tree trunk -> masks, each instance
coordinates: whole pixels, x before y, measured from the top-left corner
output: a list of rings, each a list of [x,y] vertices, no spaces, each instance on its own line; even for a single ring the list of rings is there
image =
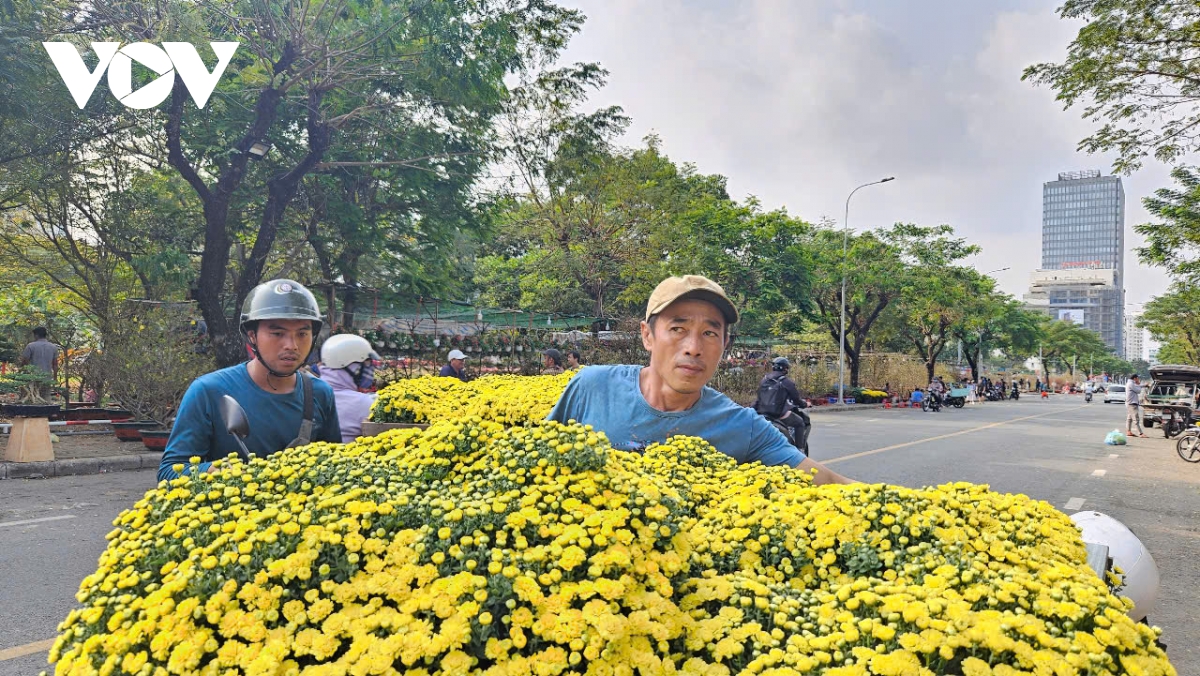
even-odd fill
[[[358,288],[357,266],[358,262],[358,255],[347,257],[342,276],[346,283],[342,301],[342,326],[348,329],[354,325],[355,313],[357,308]]]

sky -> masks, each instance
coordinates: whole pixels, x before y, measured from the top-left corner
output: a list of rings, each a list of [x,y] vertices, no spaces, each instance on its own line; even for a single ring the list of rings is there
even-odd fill
[[[1040,265],[1042,185],[1064,171],[1095,169],[1111,175],[1112,157],[1077,152],[1076,145],[1094,127],[1075,109],[1064,111],[1050,91],[1019,80],[1023,69],[1033,63],[1062,60],[1080,25],[1058,18],[1057,3],[1028,0],[912,0],[563,0],[589,17],[563,57],[566,62],[596,61],[610,71],[609,85],[592,96],[589,105],[621,105],[633,121],[623,144],[635,147],[648,133],[656,133],[673,161],[694,163],[700,172],[726,175],[734,197],[757,196],[766,208],[781,208],[812,223],[826,216],[841,224],[847,195],[858,185],[892,175],[896,181],[859,190],[851,203],[849,221],[853,231],[907,221],[927,225],[946,223],[984,251],[969,262],[994,276],[1003,290],[1020,298],[1027,290],[1030,273]],[[1123,178],[1126,201],[1125,270],[1128,312],[1166,289],[1166,273],[1140,265],[1132,249],[1142,243],[1132,226],[1151,220],[1140,199],[1170,184],[1169,169],[1150,160],[1141,171]]]

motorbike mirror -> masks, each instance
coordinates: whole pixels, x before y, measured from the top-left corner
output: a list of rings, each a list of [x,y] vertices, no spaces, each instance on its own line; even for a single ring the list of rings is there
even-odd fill
[[[239,447],[238,454],[244,462],[250,462],[250,454],[242,439],[249,435],[249,424],[247,416],[244,410],[236,400],[229,395],[223,395],[219,405],[220,411],[227,430],[235,439]]]
[[[227,431],[231,434],[237,437],[244,438],[249,435],[249,423],[245,411],[235,399],[229,395],[223,395],[219,407]]]

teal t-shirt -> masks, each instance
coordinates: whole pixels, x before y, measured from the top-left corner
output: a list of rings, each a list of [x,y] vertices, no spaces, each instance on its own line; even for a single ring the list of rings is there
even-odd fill
[[[605,433],[614,448],[625,450],[639,450],[673,436],[693,436],[705,439],[717,449],[741,463],[760,462],[766,465],[796,466],[806,457],[754,410],[740,405],[706,385],[698,402],[686,411],[668,412],[655,409],[644,399],[639,386],[640,365],[612,365],[584,367],[570,382],[547,418],[564,423],[571,420],[590,425]]]
[[[251,453],[262,457],[283,449],[298,436],[303,414],[302,386],[298,383],[292,392],[284,394],[271,393],[255,385],[244,363],[207,374],[193,381],[183,398],[160,464],[158,480],[171,479],[178,477],[172,466],[178,463],[187,465],[192,455],[202,458],[201,470],[206,470],[211,461],[237,452],[238,446],[234,437],[226,431],[218,403],[223,395],[228,394],[238,401],[248,416],[250,433],[244,442]],[[333,390],[328,384],[316,378],[312,378],[314,402],[311,441],[342,442]]]

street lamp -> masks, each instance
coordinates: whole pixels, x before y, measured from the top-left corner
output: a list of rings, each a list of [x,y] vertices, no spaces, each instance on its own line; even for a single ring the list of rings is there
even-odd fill
[[[1012,269],[1009,267],[1005,267],[998,269],[989,271],[989,272],[984,273],[985,275],[989,275],[993,273],[1002,271],[1006,271]]]
[[[841,293],[841,308],[839,354],[839,379],[838,404],[844,404],[845,367],[845,351],[846,333],[845,329],[846,307],[846,296],[847,276],[846,263],[848,247],[848,217],[850,200],[857,191],[865,187],[880,184],[894,180],[894,177],[887,177],[880,180],[864,184],[857,187],[849,194],[846,201],[844,218],[843,257],[843,273]]]

